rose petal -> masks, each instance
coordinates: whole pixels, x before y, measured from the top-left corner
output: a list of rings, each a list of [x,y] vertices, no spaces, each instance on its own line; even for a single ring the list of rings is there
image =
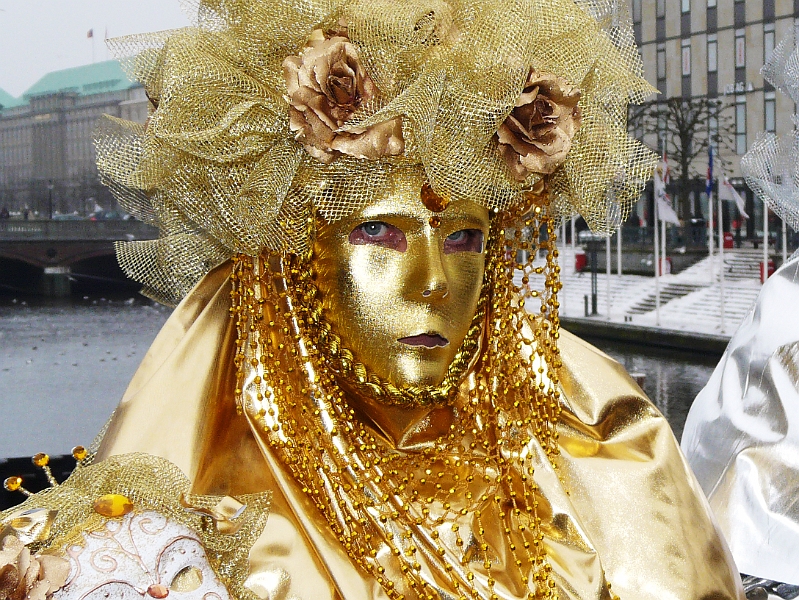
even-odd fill
[[[25,600],[46,600],[46,597],[49,587],[48,583],[44,581],[38,581],[29,589],[27,594]]]
[[[48,593],[51,593],[63,587],[66,582],[70,572],[70,562],[59,557],[47,555],[42,555],[37,558],[42,566],[42,579],[47,581],[49,585]]]
[[[517,108],[531,104],[535,100],[539,93],[540,88],[539,86],[535,86],[530,89],[526,88],[520,96],[515,105]]]
[[[15,566],[10,564],[0,566],[0,598],[5,598],[10,596],[18,587],[20,580],[19,572]]]
[[[25,547],[23,543],[13,535],[7,535],[2,541],[2,546],[0,549],[0,566],[16,562],[17,558]]]

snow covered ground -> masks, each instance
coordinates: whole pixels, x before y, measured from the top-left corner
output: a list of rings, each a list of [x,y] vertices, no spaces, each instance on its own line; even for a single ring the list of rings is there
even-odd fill
[[[722,286],[719,274],[719,255],[715,255],[712,261],[707,257],[677,275],[663,275],[657,283],[654,277],[624,274],[607,276],[605,263],[599,265],[597,315],[591,318],[614,322],[730,337],[752,307],[761,287],[759,277],[762,251],[747,249],[725,250],[724,261],[725,276],[723,286],[724,311],[721,306]],[[560,294],[561,316],[576,318],[585,317],[585,297],[588,296],[590,312],[591,272],[575,272],[571,246],[560,247],[561,279],[564,286]],[[529,308],[536,311],[538,305],[531,300]],[[660,296],[659,310],[657,304],[658,287]],[[533,279],[533,285],[540,284]],[[612,256],[615,263],[615,252]]]

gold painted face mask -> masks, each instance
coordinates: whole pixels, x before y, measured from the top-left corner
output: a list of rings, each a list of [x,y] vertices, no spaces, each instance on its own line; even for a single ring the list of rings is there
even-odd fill
[[[441,384],[470,329],[480,297],[485,267],[485,244],[489,230],[488,209],[468,201],[452,202],[439,214],[429,210],[419,197],[425,180],[421,174],[397,173],[388,193],[348,218],[320,227],[314,247],[316,282],[322,297],[323,314],[343,343],[367,369],[396,386],[421,388]]]

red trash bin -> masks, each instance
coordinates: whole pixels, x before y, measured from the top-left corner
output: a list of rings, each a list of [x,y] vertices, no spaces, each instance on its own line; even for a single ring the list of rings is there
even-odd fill
[[[734,235],[730,232],[725,232],[723,236],[723,249],[732,249],[734,246]]]
[[[579,252],[579,251],[575,253],[575,272],[582,272],[587,266],[587,256],[585,252]]]
[[[775,271],[775,263],[773,259],[769,259],[767,265],[767,275],[768,276],[764,277],[764,265],[762,261],[759,263],[760,277],[761,283],[765,283],[766,278],[771,276]]]

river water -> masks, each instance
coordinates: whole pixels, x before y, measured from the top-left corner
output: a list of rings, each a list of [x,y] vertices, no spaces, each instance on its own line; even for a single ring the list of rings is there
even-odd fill
[[[0,458],[27,456],[43,451],[52,455],[67,454],[74,445],[88,445],[114,409],[150,344],[170,313],[169,309],[140,297],[113,297],[88,296],[58,301],[0,295]],[[645,374],[644,390],[668,419],[679,439],[690,403],[709,378],[717,359],[662,351],[646,347],[625,346],[604,341],[590,340],[631,371]]]

